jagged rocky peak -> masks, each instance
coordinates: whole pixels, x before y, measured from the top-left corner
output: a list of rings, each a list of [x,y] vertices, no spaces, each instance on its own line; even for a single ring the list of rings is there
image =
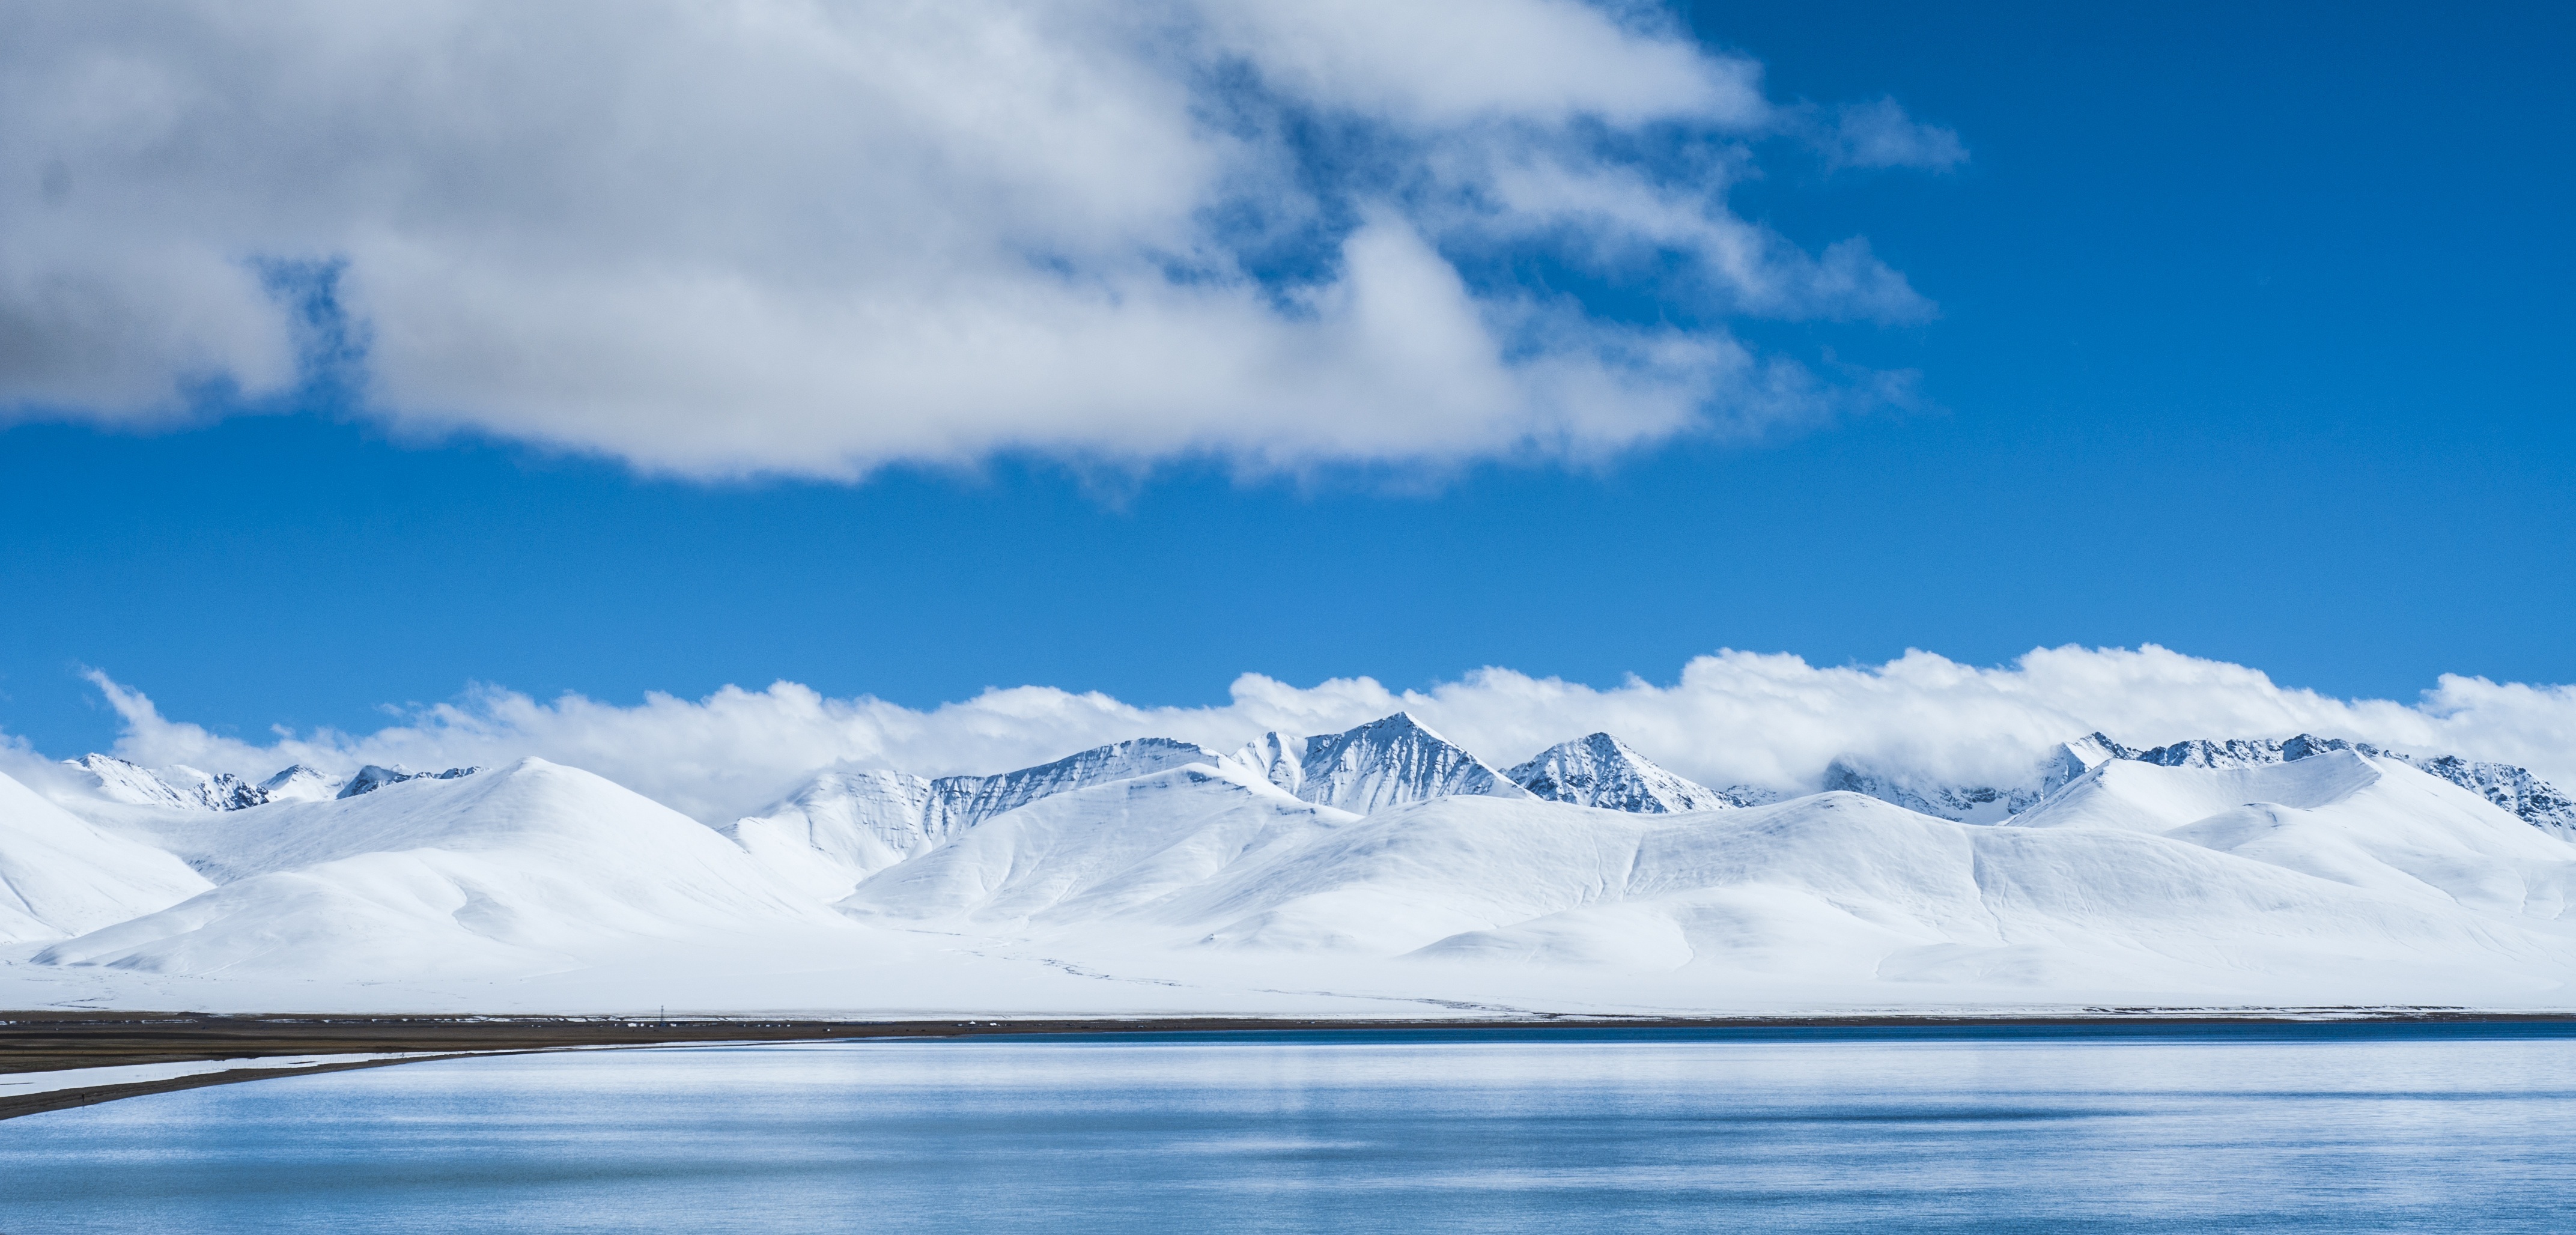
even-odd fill
[[[1731,808],[1742,804],[1663,768],[1604,731],[1553,746],[1503,774],[1510,780],[1540,799],[1639,813],[1668,813]]]
[[[2136,752],[2126,757],[2152,764],[2171,767],[2224,768],[2277,764],[2307,757],[2333,749],[2351,749],[2350,744],[2338,740],[2329,742],[2303,733],[2285,742],[2258,739],[2190,740]]]
[[[1406,713],[1400,712],[1341,733],[1308,737],[1299,760],[1299,783],[1293,792],[1303,800],[1364,814],[1383,808],[1445,796],[1527,797],[1528,792]]]
[[[2554,786],[2523,768],[2499,763],[2466,761],[2455,755],[2424,759],[2392,754],[2426,772],[2483,795],[2494,804],[2534,825],[2576,838],[2576,802]]]
[[[400,765],[389,767],[371,764],[364,767],[341,788],[336,797],[345,799],[373,792],[393,784],[422,779],[454,779],[480,772],[480,767],[458,767],[432,773],[411,772]]]

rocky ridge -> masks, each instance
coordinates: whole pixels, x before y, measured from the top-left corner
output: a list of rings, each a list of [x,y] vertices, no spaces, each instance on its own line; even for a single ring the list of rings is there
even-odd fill
[[[2026,782],[2008,786],[1956,785],[1871,769],[1840,758],[1828,767],[1822,788],[1857,792],[1922,813],[1961,822],[1994,822],[2024,813],[2094,767],[2115,758],[2167,767],[2213,769],[2256,767],[2296,762],[2335,750],[2402,762],[2476,793],[2535,827],[2576,837],[2576,804],[2550,783],[2515,765],[2465,760],[2457,756],[2420,756],[2349,740],[2300,734],[2287,739],[2193,739],[2150,748],[2131,748],[2099,732],[2060,745]]]
[[[93,752],[77,760],[63,760],[63,764],[84,774],[100,797],[127,804],[193,811],[226,812],[246,809],[278,801],[316,801],[359,796],[405,780],[452,779],[475,773],[480,768],[464,767],[425,773],[394,766],[367,765],[346,780],[334,779],[301,763],[285,768],[255,785],[232,773],[210,773],[182,764],[156,771],[115,757]]]

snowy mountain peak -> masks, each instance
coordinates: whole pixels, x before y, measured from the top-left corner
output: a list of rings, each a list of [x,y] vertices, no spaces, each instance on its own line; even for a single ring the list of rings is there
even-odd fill
[[[275,773],[257,787],[263,801],[324,801],[336,798],[344,783],[305,765],[296,764]]]
[[[196,810],[201,805],[149,770],[125,760],[93,752],[77,760],[63,760],[64,765],[84,772],[98,793],[109,800],[131,804]]]
[[[1559,744],[1503,773],[1536,798],[1638,813],[1668,813],[1729,808],[1739,805],[1719,793],[1667,771],[1606,732],[1599,732]]]
[[[2070,770],[2069,779],[2113,759],[2135,758],[2136,751],[2097,731],[2080,738],[2059,745],[2051,760],[2060,768]]]
[[[109,800],[138,805],[188,810],[227,811],[258,805],[267,800],[261,790],[230,773],[210,773],[180,764],[157,772],[109,755],[91,753],[78,760],[64,760],[65,765],[84,772],[98,793]]]
[[[1528,797],[1528,792],[1402,711],[1341,733],[1308,737],[1300,761],[1300,784],[1294,792],[1302,800],[1364,814],[1383,808],[1445,796]]]

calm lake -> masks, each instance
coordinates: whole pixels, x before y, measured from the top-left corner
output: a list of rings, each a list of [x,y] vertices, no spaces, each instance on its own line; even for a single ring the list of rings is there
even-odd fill
[[[2564,1231],[2576,1225],[2576,1037],[2567,1028],[2330,1026],[2209,1031],[1901,1030],[1137,1036],[621,1050],[442,1062],[215,1087],[0,1122],[0,1231],[845,1230],[1173,1230]]]

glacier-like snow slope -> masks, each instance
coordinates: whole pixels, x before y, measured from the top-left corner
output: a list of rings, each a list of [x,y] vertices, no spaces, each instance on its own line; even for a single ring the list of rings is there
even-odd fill
[[[339,797],[345,782],[298,763],[279,771],[258,785],[263,802],[322,801]]]
[[[719,829],[782,876],[826,899],[838,898],[871,873],[922,852],[997,815],[1053,794],[1197,763],[1221,762],[1218,753],[1189,743],[1149,737],[1095,748],[1050,763],[991,776],[960,776],[932,779],[884,770],[829,771],[761,816],[743,819]]]
[[[215,811],[240,809],[266,800],[262,790],[231,773],[210,773],[184,765],[174,765],[159,772],[108,755],[92,753],[79,760],[66,760],[65,765],[84,773],[99,795],[113,802],[158,808]]]
[[[1167,905],[1239,870],[1258,868],[1360,819],[1358,815],[1300,800],[1235,760],[1203,762],[1053,795],[995,817],[944,846],[872,876],[840,904],[860,914],[909,919],[964,919],[1013,928],[1102,926],[1141,913],[1190,915]]]
[[[424,777],[451,779],[476,772],[476,767],[452,768],[433,773],[415,772],[399,766],[367,765],[347,779],[334,779],[299,763],[279,771],[255,785],[232,773],[210,773],[184,765],[173,765],[158,771],[95,752],[64,764],[83,773],[99,797],[114,803],[160,809],[225,812],[246,809],[273,801],[309,801],[360,796],[391,784]]]
[[[104,831],[74,816],[12,778],[0,774],[0,943],[52,940],[75,935],[159,910],[209,889],[210,883],[169,853]]]
[[[2487,990],[2564,991],[2576,953],[2557,895],[2576,854],[2470,795],[2401,767],[2385,798],[2355,793],[2322,763],[2277,786],[2203,780],[2183,809],[2153,768],[2126,766],[2093,781],[2061,814],[2011,829],[1934,819],[1857,794],[1828,793],[1768,807],[1672,815],[1594,810],[1541,801],[1452,796],[1353,818],[1339,812],[1302,817],[1242,768],[1202,767],[1068,794],[1011,814],[860,885],[844,908],[1002,939],[1040,938],[1098,965],[1139,964],[1137,947],[1229,955],[1239,967],[1288,967],[1330,956],[1469,966],[1480,978],[1421,978],[1498,997],[1550,987],[1550,974],[1617,970],[1647,976],[1663,1000],[1709,1007],[1739,982],[1783,978],[1863,992],[1963,984],[1988,989],[2258,993],[2282,979],[2385,995],[2473,978]],[[2249,790],[2274,790],[2313,814],[2314,837],[2377,834],[2383,858],[2411,864],[2409,878],[2292,861],[2193,825]],[[2500,873],[2443,846],[2500,844]],[[2388,813],[2419,808],[2439,815],[2418,835]],[[2137,826],[2147,816],[2190,816],[2171,827]]]
[[[780,880],[734,845],[695,821],[587,772],[526,758],[507,768],[456,778],[409,779],[351,799],[266,805],[226,814],[148,821],[156,840],[220,885],[182,902],[57,944],[37,956],[39,963],[115,965],[162,972],[204,973],[240,968],[346,980],[430,975],[526,973],[655,939],[696,939],[792,929],[848,929],[848,924]]]
[[[149,770],[127,761],[98,753],[91,753],[78,760],[65,760],[64,764],[85,774],[99,795],[107,800],[125,804],[180,809],[198,809],[203,805]]]
[[[1187,742],[1150,738],[1105,745],[1045,765],[994,775],[927,778],[885,770],[828,771],[770,810],[719,829],[782,876],[826,899],[846,894],[862,879],[968,832],[988,820],[1052,795],[1192,765],[1240,767],[1309,803],[1357,812],[1455,794],[1519,796],[1526,791],[1403,712],[1338,734],[1299,738],[1273,732],[1229,757]],[[1651,778],[1668,796],[1710,794],[1636,757],[1642,766],[1635,776]]]
[[[2090,830],[2114,829],[2169,837],[2351,886],[2457,904],[2489,914],[2557,919],[2566,912],[2576,876],[2576,848],[2508,813],[2479,795],[2398,760],[2342,749],[2281,763],[2163,765],[2127,760],[2108,762],[2013,823],[2013,827]]]
[[[1307,801],[1361,814],[1392,806],[1446,796],[1526,797],[1524,789],[1403,711],[1338,734],[1316,735],[1300,740],[1272,732],[1235,755],[1237,761],[1266,770],[1278,786]],[[1285,757],[1295,751],[1293,766]]]
[[[1747,805],[1664,769],[1604,731],[1559,744],[1504,772],[1505,776],[1539,799],[1641,813],[1675,813]]]
[[[1614,739],[1573,743],[1535,761],[1553,787],[1629,808],[1598,809],[1532,795],[1404,716],[1335,736],[1269,739],[1233,756],[1163,740],[1122,743],[1015,773],[934,781],[892,773],[836,773],[725,836],[589,774],[536,761],[459,778],[399,780],[360,796],[214,812],[128,806],[100,817],[111,830],[176,852],[221,887],[47,947],[28,970],[421,983],[573,974],[620,991],[764,972],[765,1006],[882,1008],[935,991],[945,1010],[1277,1009],[1281,1000],[1431,1000],[1444,1007],[1690,1009],[2136,1000],[2403,1002],[2576,1006],[2576,924],[2565,915],[2576,847],[2416,764],[2328,742],[2284,743],[2272,758],[2189,751],[2169,766],[2102,744],[2071,743],[2037,780],[2064,779],[2004,826],[1939,819],[1861,794],[1835,791],[1751,809],[1653,810],[1631,781],[1674,795]]]
[[[2404,763],[2471,791],[2531,825],[2576,839],[2576,802],[2525,769],[2504,764],[2467,761],[2456,756],[2417,756],[2347,741],[2301,734],[2285,740],[2253,739],[2191,740],[2148,749],[2129,748],[2098,732],[2059,746],[2023,781],[2006,786],[1953,784],[1909,770],[1881,771],[1836,758],[1822,779],[1822,789],[1858,792],[1923,813],[1958,821],[1996,824],[2034,808],[2058,789],[2107,761],[2118,760],[2184,768],[2227,769],[2296,762],[2341,750]]]

